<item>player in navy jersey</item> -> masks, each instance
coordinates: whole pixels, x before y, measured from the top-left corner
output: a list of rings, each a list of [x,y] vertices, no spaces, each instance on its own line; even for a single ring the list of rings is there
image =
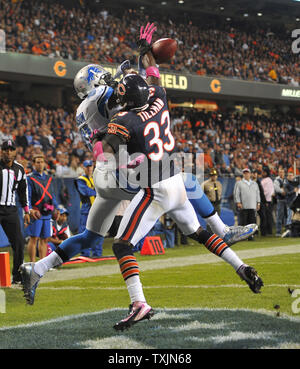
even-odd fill
[[[135,182],[133,177],[136,176],[137,181],[135,188],[131,188],[126,181],[123,187],[121,181],[116,183],[122,170],[109,171],[106,163],[97,162],[94,174],[94,179],[97,196],[90,211],[87,222],[87,229],[82,233],[74,236],[63,242],[57,250],[46,258],[33,265],[29,263],[23,265],[23,272],[27,281],[24,285],[26,301],[33,305],[36,288],[40,279],[49,269],[61,264],[91,245],[98,242],[99,238],[106,234],[113,220],[121,200],[131,200],[139,190],[140,186],[146,187],[171,175],[175,174],[173,161],[169,164],[169,157],[175,146],[175,141],[170,132],[170,125],[169,114],[166,108],[166,97],[164,89],[158,86],[154,86],[148,89],[148,84],[145,93],[151,97],[147,103],[151,105],[151,109],[141,111],[138,116],[143,123],[158,113],[161,118],[160,122],[161,128],[154,122],[150,122],[143,132],[139,132],[136,136],[136,140],[132,140],[131,153],[141,153],[144,143],[141,139],[142,135],[147,135],[147,150],[143,156],[148,156],[154,160],[140,160],[137,154],[133,166],[139,165],[135,172],[131,172],[131,179]],[[101,156],[101,150],[97,151],[97,146],[101,147],[101,139],[106,126],[110,122],[109,130],[118,130],[117,125],[113,123],[118,119],[122,119],[128,112],[124,111],[114,115],[112,114],[121,109],[122,99],[122,85],[118,84],[118,103],[112,89],[103,84],[109,75],[101,66],[93,65],[88,65],[78,72],[75,78],[74,85],[78,95],[84,99],[77,110],[76,119],[83,138],[87,140],[92,130],[98,127],[101,133],[94,136],[94,152],[97,156]],[[232,244],[243,239],[243,233],[247,232],[254,233],[253,227],[240,229],[236,233],[236,227],[227,227],[215,213],[213,207],[204,194],[198,182],[187,176],[191,193],[197,193],[197,197],[190,199],[200,216],[206,217],[212,229],[217,224],[215,233],[228,238]],[[124,62],[119,68],[123,73],[128,72],[128,63]],[[126,161],[124,178],[128,174]],[[158,138],[158,129],[164,140]],[[126,101],[127,107],[131,103]],[[151,167],[147,167],[148,163],[151,163]]]
[[[139,86],[140,90],[145,89],[145,95],[148,101],[143,110],[136,112],[134,110],[118,113],[113,117],[108,125],[108,133],[116,133],[120,138],[123,133],[123,143],[127,145],[127,151],[130,157],[134,158],[145,154],[145,160],[142,161],[136,169],[139,179],[139,185],[144,188],[156,183],[175,174],[175,169],[174,160],[170,161],[170,157],[175,147],[175,141],[170,129],[170,120],[165,91],[161,86],[152,86],[148,87],[147,83],[140,77],[135,74],[129,74],[122,80],[126,82],[126,89],[128,94],[128,84],[137,78],[142,82],[144,81],[144,86]],[[118,84],[118,94],[124,87],[124,83]],[[120,101],[122,101],[122,95],[120,95]],[[126,107],[131,106],[127,102]],[[114,136],[110,136],[112,141]],[[176,173],[180,173],[178,169]]]
[[[159,72],[156,66],[154,57],[149,51],[145,56],[146,73],[150,86],[141,76],[134,74],[128,74],[119,82],[117,90],[119,101],[123,106],[123,111],[116,114],[108,125],[108,130],[101,143],[103,149],[100,160],[108,163],[111,159],[111,154],[117,157],[121,146],[126,146],[129,155],[145,154],[145,159],[138,168],[139,172],[140,190],[131,202],[125,212],[113,245],[113,250],[118,262],[131,299],[131,303],[128,316],[113,327],[118,330],[123,330],[144,319],[150,319],[153,314],[151,306],[147,304],[139,277],[139,267],[132,250],[136,243],[150,231],[159,217],[168,212],[169,216],[175,221],[184,234],[203,244],[212,252],[226,260],[236,268],[238,274],[247,282],[254,292],[258,293],[263,283],[254,268],[244,264],[220,237],[201,228],[194,209],[188,199],[183,180],[179,170],[174,166],[174,161],[170,161],[170,156],[175,145],[175,141],[170,130],[170,121],[165,91],[159,84]]]

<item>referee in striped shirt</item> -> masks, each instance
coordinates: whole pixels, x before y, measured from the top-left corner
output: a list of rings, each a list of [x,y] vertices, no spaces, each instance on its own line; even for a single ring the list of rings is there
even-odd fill
[[[22,165],[15,161],[16,153],[16,147],[13,140],[7,140],[2,143],[1,149],[0,172],[0,223],[8,239],[13,251],[13,256],[12,283],[17,284],[21,282],[21,276],[18,269],[23,262],[24,256],[24,239],[20,225],[20,221],[16,204],[16,193],[18,194],[19,200],[24,211],[24,223],[26,227],[30,222],[30,215],[34,218],[36,217],[35,211],[29,211],[28,195],[28,191],[25,171]]]

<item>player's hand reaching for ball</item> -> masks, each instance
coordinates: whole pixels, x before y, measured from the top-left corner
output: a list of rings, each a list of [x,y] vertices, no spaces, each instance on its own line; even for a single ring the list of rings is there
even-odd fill
[[[138,44],[140,55],[144,55],[149,51],[151,50],[151,46],[152,36],[156,29],[157,29],[153,22],[150,25],[149,21],[146,26],[141,26],[140,31],[140,36],[138,42],[137,41]]]

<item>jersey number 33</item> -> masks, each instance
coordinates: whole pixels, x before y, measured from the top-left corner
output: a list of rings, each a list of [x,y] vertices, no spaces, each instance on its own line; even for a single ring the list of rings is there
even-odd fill
[[[158,161],[162,159],[164,152],[171,152],[174,148],[175,144],[175,140],[170,130],[170,118],[168,110],[164,110],[161,115],[160,122],[155,121],[151,121],[145,126],[144,131],[144,135],[146,142],[148,141],[149,146],[154,148],[148,155],[148,158],[154,161]]]

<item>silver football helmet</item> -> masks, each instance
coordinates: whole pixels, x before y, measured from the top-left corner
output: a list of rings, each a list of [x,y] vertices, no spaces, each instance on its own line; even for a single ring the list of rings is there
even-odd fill
[[[106,84],[105,79],[104,81],[104,76],[111,74],[104,69],[104,68],[99,65],[95,64],[89,64],[78,71],[74,79],[74,87],[79,98],[84,99],[89,93],[92,90],[96,87],[102,84]]]

